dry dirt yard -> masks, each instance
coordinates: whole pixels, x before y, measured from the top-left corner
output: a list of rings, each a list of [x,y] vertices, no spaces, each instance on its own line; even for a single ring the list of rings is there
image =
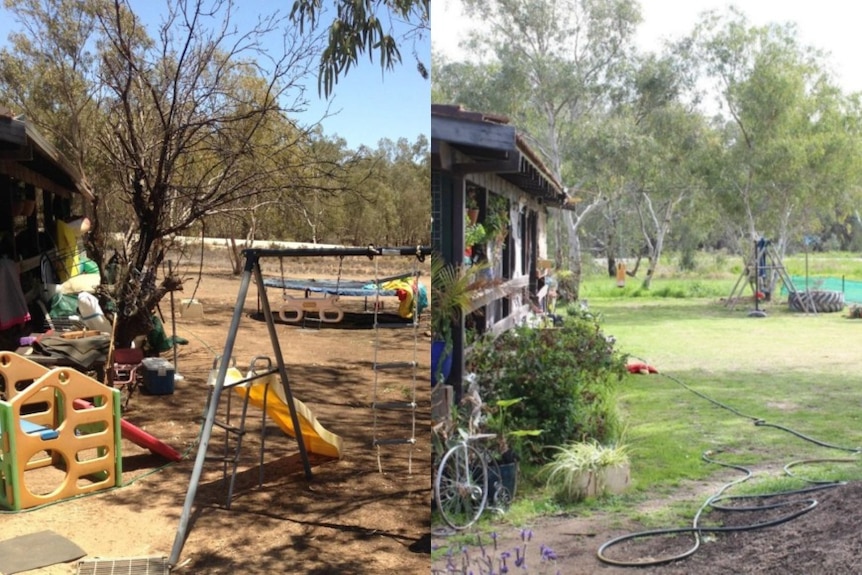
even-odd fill
[[[239,472],[230,509],[224,508],[227,492],[220,462],[208,462],[201,478],[181,559],[171,572],[203,574],[338,573],[428,573],[430,561],[430,340],[425,316],[415,339],[412,329],[370,329],[364,299],[343,298],[341,305],[350,312],[341,325],[275,325],[294,396],[306,403],[325,427],[343,438],[343,456],[338,460],[311,455],[313,478],[307,482],[296,442],[267,419],[262,488],[258,484],[261,412],[250,406]],[[172,464],[123,439],[123,487],[0,517],[0,541],[50,528],[87,551],[86,559],[170,556],[193,467],[208,392],[207,381],[215,358],[223,353],[241,281],[224,266],[215,269],[208,264],[199,284],[193,267],[178,270],[187,280],[175,301],[193,296],[203,304],[203,319],[183,318],[177,313],[176,334],[189,342],[178,348],[176,371],[182,376],[171,395],[134,395],[123,417],[185,454],[183,461]],[[415,352],[418,363],[416,438],[410,471],[408,446],[381,447],[379,471],[377,451],[373,447],[373,369],[375,339],[379,337],[378,361],[412,360]],[[254,318],[258,309],[257,285],[251,284],[232,356],[243,373],[254,356],[273,356],[266,323]],[[292,277],[336,278],[335,262],[284,261],[286,274]],[[402,371],[402,376],[378,379],[378,398],[405,401],[413,388],[412,378]],[[378,427],[387,436],[410,437],[410,414],[390,410],[378,418]],[[344,262],[343,279],[374,279],[375,268],[366,260],[362,263]],[[47,575],[77,573],[77,561],[26,572]],[[398,273],[413,270],[412,258],[402,258],[377,272]],[[225,434],[214,428],[209,453],[220,453]],[[170,304],[166,298],[161,307],[168,335],[171,330]],[[269,290],[272,307],[277,310],[282,302],[282,290]],[[279,277],[278,265],[263,264],[265,277]],[[382,312],[393,313],[399,302],[388,297]],[[172,350],[161,355],[173,362]],[[233,399],[234,416],[240,403]]]
[[[811,507],[800,516],[770,527],[722,533],[704,533],[698,548],[688,557],[654,566],[622,566],[608,564],[598,559],[597,550],[612,539],[645,531],[644,525],[606,513],[596,513],[585,516],[570,514],[540,518],[529,526],[516,528],[503,523],[496,525],[497,551],[488,531],[481,538],[487,554],[494,558],[494,572],[482,566],[482,550],[474,545],[464,545],[462,537],[452,545],[449,535],[441,535],[439,526],[432,527],[435,558],[432,575],[475,573],[485,575],[499,572],[500,556],[507,551],[509,572],[536,575],[693,575],[757,574],[762,575],[855,575],[862,573],[862,516],[857,508],[862,492],[862,484],[856,482],[824,490],[754,501],[739,501],[736,505],[770,505],[782,502],[788,506],[770,510],[752,511],[713,511],[709,520],[740,528],[778,520]],[[612,561],[627,563],[646,562],[682,556],[692,549],[694,540],[690,531],[623,542],[607,549],[603,555]],[[660,508],[682,498],[700,503],[718,491],[723,483],[737,477],[728,476],[720,481],[687,485],[665,500],[649,501],[649,507]],[[556,561],[542,561],[543,549],[551,549]],[[525,566],[515,568],[515,558],[526,556]],[[682,523],[668,528],[686,528]],[[463,569],[465,556],[470,567]],[[452,548],[451,559],[444,552]]]

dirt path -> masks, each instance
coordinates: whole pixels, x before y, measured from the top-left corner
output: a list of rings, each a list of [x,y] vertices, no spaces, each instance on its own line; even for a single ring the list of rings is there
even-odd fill
[[[202,477],[177,573],[419,573],[428,571],[430,487],[430,392],[430,340],[422,327],[414,344],[413,329],[371,330],[364,300],[346,298],[341,304],[351,312],[352,324],[302,327],[284,324],[275,325],[295,397],[303,400],[326,428],[344,438],[343,456],[338,460],[312,456],[313,480],[306,481],[295,441],[267,419],[262,484],[259,488],[260,411],[251,407],[231,510],[225,509],[226,489],[219,462],[207,463]],[[205,275],[195,294],[205,310],[203,319],[177,319],[177,334],[190,342],[179,348],[177,366],[182,378],[171,395],[134,395],[125,418],[188,455],[181,463],[171,464],[130,442],[123,440],[123,487],[29,511],[4,514],[0,523],[0,540],[49,528],[84,548],[88,557],[121,558],[170,555],[193,465],[208,390],[207,381],[215,357],[222,354],[240,282],[221,270]],[[375,343],[378,361],[418,360],[416,445],[381,448],[380,457],[372,446],[375,419],[370,405],[373,398]],[[234,356],[241,371],[257,355],[273,356],[266,324],[253,318],[257,310],[256,287],[252,286],[237,336]],[[405,401],[412,392],[413,380],[402,373],[377,380],[378,399]],[[403,412],[389,411],[377,417],[377,435],[411,436],[411,418]],[[76,573],[76,565],[72,562],[30,571],[42,575]],[[220,451],[224,435],[214,432],[209,454]],[[389,297],[382,312],[392,313],[399,303]],[[303,269],[301,273],[330,275],[331,267],[319,270]],[[270,294],[273,307],[280,305],[281,291]],[[190,297],[193,281],[179,297]],[[355,272],[367,279],[370,269]],[[171,351],[162,355],[172,361]]]
[[[610,546],[603,551],[604,562],[597,557],[598,549],[612,540],[645,531],[691,527],[691,517],[674,524],[648,529],[628,518],[635,514],[602,512],[584,516],[563,515],[542,517],[527,526],[513,527],[501,521],[496,527],[464,545],[463,536],[455,539],[437,526],[433,530],[432,546],[438,559],[433,562],[432,575],[475,573],[489,574],[489,562],[498,571],[505,562],[512,572],[571,575],[613,574],[686,575],[697,574],[813,574],[850,575],[862,572],[862,541],[858,536],[862,521],[856,502],[862,493],[862,483],[852,483],[804,493],[731,502],[731,506],[766,506],[782,502],[780,508],[741,512],[713,510],[701,525],[725,525],[739,530],[720,533],[704,532],[699,541],[688,531],[634,539]],[[639,506],[640,511],[663,509],[675,502],[686,501],[700,504],[721,489],[728,477],[685,485],[667,497],[652,500]],[[776,523],[759,529],[753,526]]]

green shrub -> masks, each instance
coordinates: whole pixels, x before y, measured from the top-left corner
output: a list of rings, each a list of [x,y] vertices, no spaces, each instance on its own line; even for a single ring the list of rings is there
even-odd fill
[[[613,341],[604,336],[596,319],[585,313],[565,318],[562,327],[551,329],[514,328],[496,339],[484,338],[476,342],[467,359],[467,369],[475,374],[484,402],[492,406],[502,399],[523,398],[506,412],[507,424],[510,429],[542,429],[541,435],[518,438],[520,455],[536,463],[545,462],[551,455],[545,447],[562,445],[569,442],[594,440],[604,444],[612,443],[618,439],[622,429],[617,403],[617,389],[625,371],[625,357],[614,349]]]

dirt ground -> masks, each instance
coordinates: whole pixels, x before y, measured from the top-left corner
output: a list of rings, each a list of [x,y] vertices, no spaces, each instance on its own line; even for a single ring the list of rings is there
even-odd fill
[[[343,437],[343,454],[339,460],[311,455],[312,479],[306,480],[296,441],[267,419],[262,486],[258,487],[261,412],[250,406],[239,471],[229,511],[226,507],[227,490],[220,461],[207,462],[200,481],[186,541],[175,572],[215,574],[298,573],[428,573],[430,546],[430,340],[425,317],[415,337],[413,328],[372,330],[367,303],[361,298],[343,298],[339,305],[348,311],[342,324],[307,322],[305,326],[277,323],[274,327],[285,361],[293,394],[310,408],[325,428]],[[176,334],[189,342],[178,348],[176,366],[181,377],[172,395],[134,395],[123,417],[185,454],[183,461],[173,464],[123,439],[123,486],[29,511],[3,514],[0,518],[0,541],[50,528],[87,551],[86,559],[170,556],[194,464],[208,390],[207,381],[215,358],[223,353],[241,282],[226,269],[208,268],[199,285],[192,269],[182,271],[189,278],[176,300],[193,296],[203,305],[203,319],[188,319],[176,314]],[[374,449],[375,418],[373,413],[375,343],[378,361],[418,361],[415,446],[386,446]],[[257,286],[250,285],[232,355],[243,373],[254,356],[274,357],[266,323],[255,318],[258,307]],[[377,377],[377,400],[408,401],[413,389],[412,369]],[[409,438],[413,432],[409,411],[379,411],[375,426],[379,437]],[[304,261],[285,262],[285,272],[292,277],[334,278],[338,270],[330,263],[316,267]],[[344,266],[343,279],[371,279],[374,273],[411,271],[414,263],[406,258],[376,272],[367,262],[357,267]],[[77,561],[26,572],[35,574],[76,574]],[[209,454],[221,454],[225,434],[214,428]],[[393,297],[385,299],[382,313],[392,319],[399,302]],[[269,289],[271,305],[277,311],[282,302],[282,290]],[[170,306],[166,299],[161,306],[168,334],[171,330]],[[280,276],[278,267],[264,265],[266,277]],[[235,419],[239,404],[235,396],[232,405]],[[222,399],[220,413],[224,413],[227,391]],[[172,350],[161,355],[173,362]]]
[[[432,569],[432,575],[473,573],[487,575],[501,571],[501,557],[506,554],[509,571],[534,575],[647,574],[651,575],[738,574],[848,575],[862,573],[862,539],[858,536],[862,525],[857,503],[862,494],[862,484],[856,482],[808,493],[734,502],[733,507],[785,504],[774,509],[742,511],[712,511],[708,516],[709,524],[741,528],[730,533],[704,532],[698,546],[687,524],[669,525],[670,529],[681,528],[680,532],[633,539],[606,548],[602,554],[609,562],[597,558],[598,549],[613,540],[646,531],[642,525],[605,513],[597,513],[586,516],[563,515],[542,518],[527,527],[516,528],[500,523],[492,536],[486,532],[481,538],[482,546],[463,544],[464,538],[456,539],[435,524],[432,529],[432,545],[436,556]],[[717,481],[686,485],[666,499],[650,501],[647,505],[655,510],[680,499],[702,503],[734,476]],[[771,522],[776,525],[758,528],[752,526]],[[643,566],[623,566],[619,563],[639,563]],[[527,559],[520,567],[516,563],[522,556]],[[489,557],[494,570],[487,567]]]
[[[252,407],[231,509],[225,507],[227,492],[220,462],[208,462],[204,469],[176,573],[226,574],[289,573],[330,574],[429,573],[431,546],[445,547],[452,539],[430,524],[430,452],[429,341],[425,319],[415,340],[418,365],[416,438],[410,474],[407,446],[383,447],[379,465],[373,446],[374,331],[368,325],[365,301],[345,297],[340,304],[351,313],[340,325],[274,325],[295,396],[305,402],[324,426],[344,439],[342,459],[311,458],[313,479],[306,481],[295,441],[267,420],[262,487],[258,487],[260,412]],[[177,334],[189,343],[178,348],[177,366],[182,378],[171,395],[134,395],[124,417],[187,455],[180,463],[171,464],[128,441],[123,440],[123,487],[39,508],[0,516],[0,541],[50,528],[85,549],[88,558],[167,557],[172,550],[193,466],[213,361],[223,350],[241,282],[224,268],[209,266],[199,285],[190,275],[181,298],[193,296],[203,304],[204,319],[176,318]],[[524,529],[499,524],[496,555],[510,551],[509,568],[524,548],[528,565],[511,573],[585,575],[594,573],[699,574],[737,573],[846,574],[862,572],[862,527],[856,503],[862,496],[862,486],[856,483],[803,496],[818,502],[810,512],[770,528],[707,535],[693,556],[661,566],[632,568],[607,565],[596,558],[598,547],[616,537],[640,531],[643,527],[607,514],[584,516],[561,515],[543,518]],[[257,320],[257,287],[250,285],[233,354],[241,371],[257,355],[273,355],[266,323]],[[644,539],[608,549],[606,557],[620,561],[667,557],[683,553],[692,546],[689,534]],[[412,359],[414,340],[411,329],[381,329],[378,361]],[[811,504],[806,501],[779,510],[711,515],[728,523],[752,525]],[[284,272],[293,277],[335,278],[336,266],[289,261]],[[408,377],[378,379],[380,398],[403,401],[413,387]],[[377,421],[380,429],[393,436],[409,436],[411,419],[402,412],[387,412]],[[685,485],[669,499],[701,501],[715,492],[721,483]],[[459,567],[465,554],[457,543],[449,570],[445,556],[433,563],[432,573],[468,573]],[[76,561],[25,572],[48,575],[76,573]],[[374,271],[366,264],[344,269],[344,278],[369,279]],[[215,429],[209,453],[220,453],[224,436]],[[273,308],[280,306],[282,291],[269,289]],[[264,270],[266,277],[278,277],[282,271],[272,266]],[[170,331],[170,308],[166,301],[162,307]],[[398,303],[386,301],[383,312],[392,312]],[[485,550],[493,555],[493,541],[485,537]],[[473,560],[482,552],[471,546],[467,552]],[[161,355],[172,361],[172,351]],[[668,502],[650,501],[652,507]]]

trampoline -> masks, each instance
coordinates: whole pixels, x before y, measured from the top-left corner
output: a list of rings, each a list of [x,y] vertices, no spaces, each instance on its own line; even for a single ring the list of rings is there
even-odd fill
[[[413,305],[411,296],[404,297],[404,291],[412,292],[411,283],[413,274],[403,274],[381,278],[374,281],[366,281],[334,279],[264,278],[263,283],[264,287],[284,290],[284,304],[278,314],[281,319],[289,323],[303,322],[310,312],[318,322],[333,323],[341,323],[345,312],[337,305],[340,296],[365,298],[364,309],[368,312],[368,298],[389,297],[398,297],[401,302],[398,314],[405,318],[412,317]],[[427,296],[425,287],[420,284],[418,288],[418,307],[420,314],[427,306]],[[287,295],[286,290],[291,290],[304,292],[304,298]],[[316,297],[311,294],[321,294]]]
[[[410,276],[401,275],[382,279],[378,283],[346,280],[316,279],[270,278],[264,279],[264,286],[273,288],[294,290],[309,293],[321,293],[340,296],[368,297],[377,295],[378,286],[381,286],[379,296],[396,296],[396,289],[383,289],[382,285],[390,281],[409,278]]]

